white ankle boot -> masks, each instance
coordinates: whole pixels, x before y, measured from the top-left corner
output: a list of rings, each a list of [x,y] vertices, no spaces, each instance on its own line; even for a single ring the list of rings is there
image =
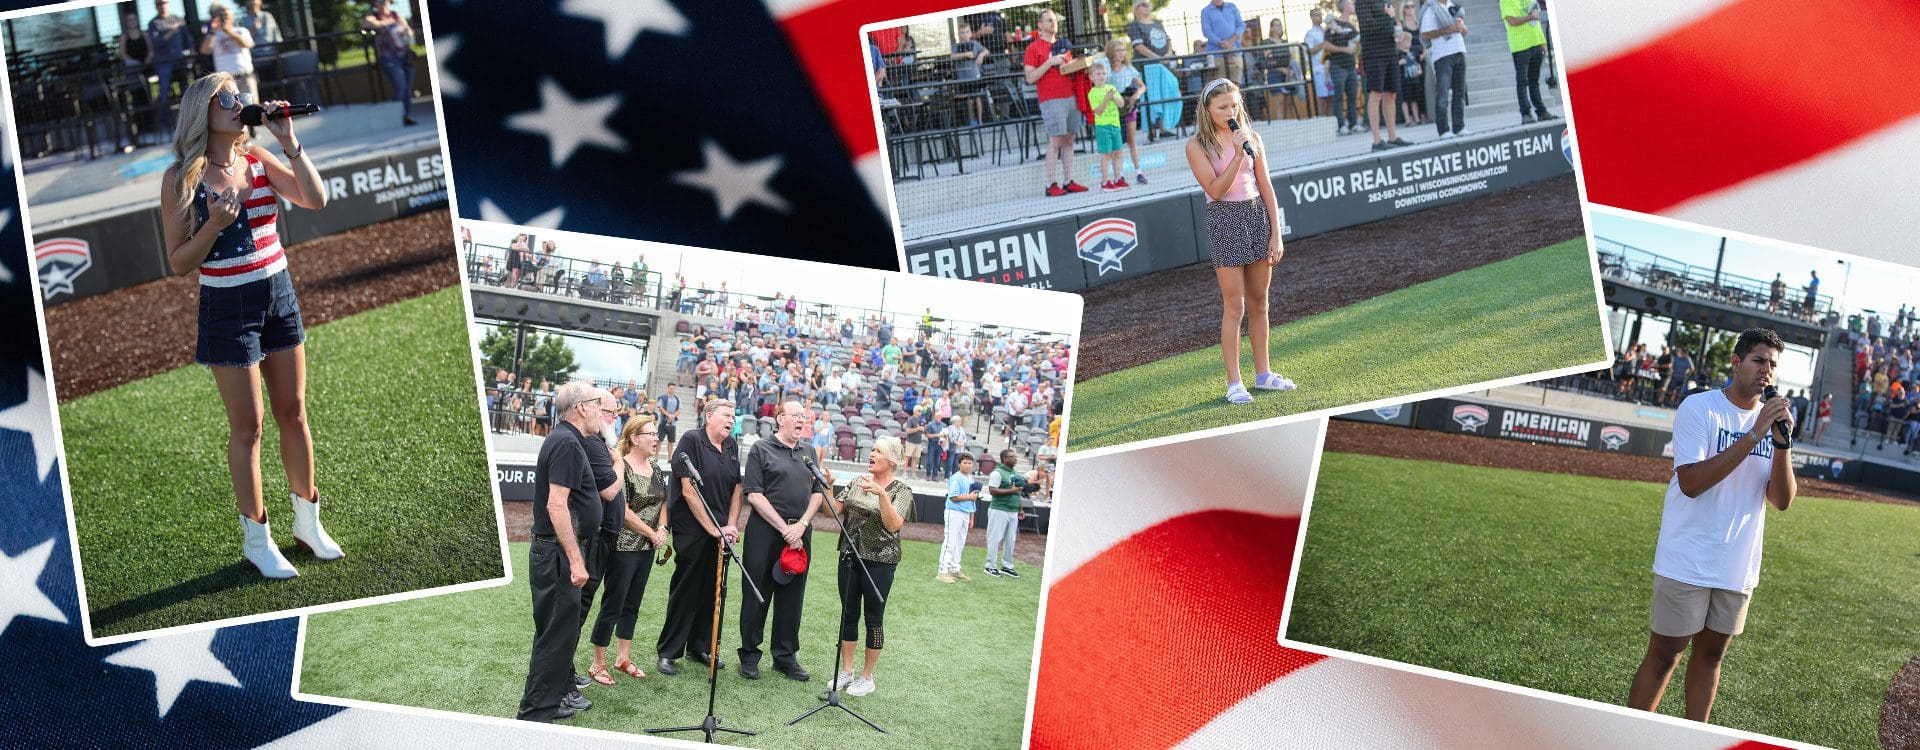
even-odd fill
[[[274,579],[283,579],[296,577],[299,573],[281,554],[272,539],[268,523],[257,523],[243,516],[238,516],[243,524],[244,538],[243,554],[245,558],[257,567],[263,576]]]
[[[307,501],[294,493],[290,493],[294,514],[293,535],[300,546],[309,551],[321,560],[334,560],[343,557],[344,553],[320,524],[317,501]]]

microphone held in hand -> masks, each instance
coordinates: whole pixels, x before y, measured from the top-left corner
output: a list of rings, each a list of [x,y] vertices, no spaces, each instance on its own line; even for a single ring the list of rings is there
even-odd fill
[[[268,113],[264,106],[255,104],[244,107],[241,112],[240,117],[243,123],[250,126],[262,125],[267,119],[286,119],[320,112],[320,106],[313,104],[291,104]]]
[[[1788,419],[1779,419],[1774,422],[1772,426],[1775,442],[1782,443],[1790,443],[1791,439],[1788,430]],[[1778,389],[1770,384],[1764,389],[1763,396],[1764,401],[1770,401],[1778,397]]]
[[[1237,133],[1240,129],[1240,125],[1235,118],[1229,118],[1227,122],[1230,131]],[[1251,143],[1242,143],[1243,149],[1249,158],[1253,158],[1255,154]]]

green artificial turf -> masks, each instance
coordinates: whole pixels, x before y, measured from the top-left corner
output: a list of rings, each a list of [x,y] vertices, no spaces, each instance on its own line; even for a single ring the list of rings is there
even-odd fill
[[[1665,488],[1656,484],[1331,453],[1324,455],[1312,504],[1287,635],[1294,640],[1620,705],[1647,646],[1653,558]],[[1920,507],[1800,497],[1787,512],[1768,511],[1763,568],[1744,633],[1734,639],[1724,664],[1712,723],[1833,747],[1875,748],[1882,702],[1893,674],[1920,648]],[[1683,716],[1684,660],[1666,691],[1660,712]]]
[[[1270,342],[1274,368],[1300,386],[1293,392],[1254,391],[1253,404],[1226,403],[1221,348],[1217,345],[1076,383],[1071,412],[1070,447],[1085,450],[1596,362],[1605,358],[1604,331],[1597,313],[1586,241],[1576,239],[1495,263],[1400,289],[1383,296],[1273,327]],[[1251,343],[1242,339],[1242,369],[1251,387]]]
[[[719,652],[728,669],[720,674],[716,710],[726,726],[758,731],[755,737],[720,735],[719,742],[756,747],[799,748],[975,748],[1019,746],[1027,701],[1042,575],[1038,568],[1024,567],[1020,578],[991,578],[980,572],[984,549],[966,548],[963,568],[974,580],[949,585],[935,582],[939,545],[908,541],[886,604],[884,653],[875,671],[876,693],[843,699],[847,705],[892,733],[883,736],[834,708],[790,727],[785,723],[818,704],[831,668],[838,623],[836,567],[819,553],[807,582],[799,658],[814,678],[798,684],[771,670],[771,659],[763,656],[759,681],[746,680],[736,672],[739,604],[745,592],[736,566],[731,570]],[[310,616],[299,683],[302,693],[512,718],[524,689],[532,637],[531,599],[525,576],[528,544],[513,543],[513,585]],[[674,563],[652,568],[635,632],[633,651],[648,677],[636,681],[616,672],[614,686],[591,685],[583,691],[595,706],[558,724],[636,733],[645,728],[700,724],[707,707],[707,669],[683,658],[677,676],[655,674],[655,651]],[[576,662],[583,675],[591,660],[591,645],[583,634]],[[834,549],[834,534],[815,532],[811,545],[817,551]],[[674,736],[698,741],[698,732]]]
[[[309,423],[314,438],[323,523],[348,556],[325,563],[294,547],[288,488],[271,413],[266,415],[261,460],[264,498],[275,540],[302,575],[282,582],[264,579],[241,556],[242,534],[226,464],[227,423],[209,369],[193,364],[60,405],[89,614],[96,638],[496,578],[504,575],[485,444],[479,420],[461,290],[454,287],[311,328],[307,342]]]

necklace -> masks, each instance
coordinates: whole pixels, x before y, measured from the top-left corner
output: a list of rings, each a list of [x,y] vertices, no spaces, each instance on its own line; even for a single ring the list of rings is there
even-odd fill
[[[219,168],[222,173],[230,176],[234,175],[234,165],[238,160],[230,153],[228,162],[224,164],[212,161],[211,157],[207,157],[208,164]]]

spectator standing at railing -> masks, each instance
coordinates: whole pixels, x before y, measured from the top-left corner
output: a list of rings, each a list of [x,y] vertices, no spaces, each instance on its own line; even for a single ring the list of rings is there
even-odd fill
[[[1179,119],[1177,110],[1167,111],[1178,104],[1161,104],[1173,102],[1179,98],[1178,80],[1161,60],[1174,54],[1171,37],[1167,33],[1162,22],[1153,17],[1152,6],[1148,0],[1140,0],[1135,3],[1133,20],[1128,23],[1125,30],[1132,43],[1134,57],[1142,61],[1146,99],[1157,104],[1149,105],[1141,123],[1156,138],[1171,135],[1167,127]]]
[[[1072,86],[1058,69],[1067,62],[1066,49],[1056,50],[1058,17],[1052,10],[1041,10],[1038,17],[1039,34],[1027,45],[1023,60],[1024,77],[1027,83],[1035,86],[1042,118],[1042,134],[1048,138],[1045,153],[1045,174],[1049,184],[1043,193],[1050,197],[1083,192],[1088,189],[1073,180],[1072,158],[1075,135],[1083,121],[1074,100]],[[1055,175],[1064,174],[1064,185]]]
[[[209,9],[209,21],[199,47],[200,53],[211,55],[215,71],[231,74],[241,92],[247,96],[246,103],[252,103],[259,98],[251,51],[254,43],[251,33],[247,29],[236,24],[231,9],[215,2]]]
[[[1136,135],[1141,118],[1141,102],[1147,89],[1140,72],[1131,62],[1127,44],[1121,39],[1109,39],[1104,48],[1104,56],[1094,62],[1108,70],[1108,85],[1114,88],[1120,97],[1119,124],[1122,141],[1132,159],[1136,173],[1136,181],[1140,184],[1147,184],[1139,157]],[[1115,174],[1120,176],[1118,157],[1116,157]],[[1119,187],[1127,187],[1122,176]]]
[[[876,89],[886,85],[887,70],[882,52],[878,46],[870,41],[868,47],[870,68],[873,72]]]
[[[1234,51],[1242,48],[1241,39],[1245,26],[1240,12],[1235,4],[1221,0],[1212,0],[1201,8],[1200,15],[1202,32],[1207,41],[1207,50],[1217,52],[1213,78],[1225,78],[1238,84],[1244,80],[1244,64],[1241,55]]]
[[[415,55],[412,48],[414,40],[413,32],[404,17],[389,7],[389,0],[372,0],[371,11],[361,18],[360,26],[364,30],[373,32],[376,61],[394,89],[395,100],[401,104],[404,127],[416,124],[411,118],[412,88]]]
[[[1327,63],[1331,79],[1333,101],[1332,109],[1337,121],[1337,135],[1359,134],[1358,115],[1359,87],[1358,87],[1355,44],[1360,34],[1352,16],[1353,8],[1351,0],[1340,0],[1336,14],[1328,21],[1326,39]]]
[[[656,402],[659,412],[660,433],[664,448],[667,453],[672,454],[675,440],[677,419],[680,413],[682,405],[674,384],[668,383],[665,392]]]
[[[1120,111],[1123,105],[1119,92],[1108,83],[1109,71],[1105,66],[1095,65],[1088,70],[1092,85],[1087,94],[1088,104],[1092,114],[1096,150],[1101,180],[1100,190],[1115,191],[1128,187],[1120,171],[1123,144],[1120,123]]]
[[[1810,390],[1801,390],[1789,393],[1793,409],[1795,431],[1797,435],[1804,435],[1807,431],[1805,425],[1811,422],[1809,411],[1810,404]]]
[[[1327,30],[1323,10],[1316,6],[1309,11],[1310,25],[1302,40],[1312,72],[1314,95],[1319,101],[1319,111],[1331,111],[1332,82],[1327,66],[1328,45],[1326,39]]]
[[[1674,353],[1671,365],[1671,376],[1667,402],[1670,405],[1676,405],[1685,398],[1689,390],[1689,381],[1693,374],[1694,365],[1685,348],[1677,348]]]
[[[1399,98],[1401,105],[1404,124],[1411,126],[1426,123],[1425,83],[1424,72],[1427,45],[1419,31],[1417,0],[1402,0],[1398,16],[1401,24],[1400,30],[1405,41],[1400,57],[1402,83]]]
[[[1501,12],[1506,25],[1506,33],[1516,72],[1516,86],[1522,125],[1553,119],[1542,98],[1539,83],[1545,59],[1545,38],[1540,21],[1542,8],[1540,0],[1500,0]]]
[[[1786,288],[1781,272],[1776,272],[1776,277],[1770,287],[1768,313],[1780,314]]]
[[[246,11],[239,16],[239,26],[249,32],[255,44],[251,49],[252,62],[260,78],[277,83],[277,50],[276,45],[284,41],[280,27],[272,13],[263,9],[263,0],[248,0]]]
[[[547,240],[541,244],[541,249],[531,254],[531,268],[523,269],[523,273],[532,273],[535,290],[548,289],[552,286],[553,277],[558,270],[554,255],[558,245],[552,240]]]
[[[174,95],[173,88],[176,72],[186,72],[190,67],[187,58],[189,49],[198,48],[191,38],[191,31],[182,18],[170,14],[168,0],[155,0],[156,15],[147,23],[146,36],[150,45],[152,62],[158,79],[158,109],[161,126],[170,132],[174,118],[169,115]]]
[[[1465,42],[1466,24],[1452,0],[1422,0],[1419,27],[1422,39],[1430,45],[1428,54],[1434,73],[1435,98],[1432,115],[1440,138],[1447,138],[1469,134],[1465,126],[1466,79]]]
[[[1367,118],[1375,152],[1412,144],[1398,137],[1396,128],[1397,110],[1396,98],[1401,87],[1400,52],[1397,42],[1398,22],[1379,0],[1367,0],[1359,6],[1366,9],[1356,15],[1362,30],[1361,54],[1365,78]],[[1351,11],[1353,0],[1343,0],[1345,9]]]
[[[1816,420],[1813,435],[1813,440],[1816,444],[1821,440],[1827,427],[1832,421],[1832,404],[1833,394],[1824,394],[1816,409]],[[1909,445],[1913,441],[1909,439]]]
[[[956,28],[957,40],[949,55],[955,80],[961,82],[954,90],[960,94],[973,94],[981,90],[978,84],[969,83],[981,78],[981,67],[988,53],[986,47],[974,39],[972,28],[962,21]],[[967,99],[969,115],[967,126],[976,127],[985,119],[983,97],[973,96]]]
[[[1283,19],[1276,16],[1270,20],[1265,47],[1257,54],[1257,77],[1254,83],[1272,86],[1291,83],[1299,79],[1293,68],[1293,58],[1286,46],[1286,35]],[[1265,90],[1264,97],[1267,120],[1292,118],[1295,107],[1295,94],[1292,88]]]
[[[1805,295],[1803,305],[1803,315],[1806,320],[1812,321],[1814,316],[1819,284],[1817,270],[1810,270],[1810,280],[1805,287]]]

